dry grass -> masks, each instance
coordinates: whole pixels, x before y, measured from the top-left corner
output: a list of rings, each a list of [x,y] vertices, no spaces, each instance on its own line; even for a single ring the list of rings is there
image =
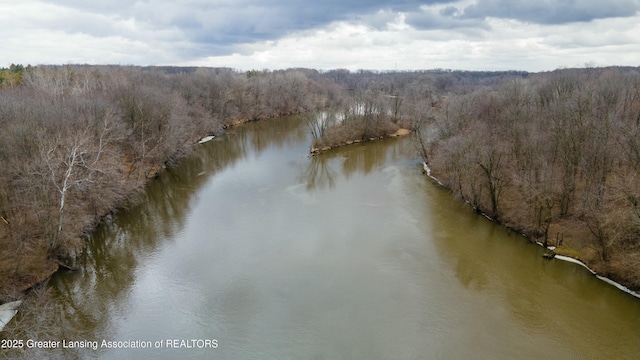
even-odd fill
[[[561,255],[569,257],[576,259],[581,259],[581,253],[567,245],[561,245],[563,246],[558,246],[554,251],[559,255]]]

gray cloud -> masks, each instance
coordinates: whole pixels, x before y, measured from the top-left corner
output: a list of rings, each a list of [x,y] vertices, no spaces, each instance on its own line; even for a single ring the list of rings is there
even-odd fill
[[[640,0],[610,0],[604,1],[582,0],[558,0],[554,1],[544,0],[537,1],[525,0],[479,0],[476,4],[465,7],[458,16],[467,19],[482,19],[490,17],[513,19],[525,22],[544,24],[561,24],[577,22],[587,22],[597,19],[634,16],[640,9]]]
[[[36,63],[63,63],[67,62],[157,64],[211,64],[217,61],[224,66],[238,66],[243,61],[246,67],[319,66],[323,63],[338,67],[389,68],[405,62],[416,67],[466,67],[473,63],[494,69],[507,61],[529,61],[527,68],[542,68],[542,58],[548,64],[573,65],[593,60],[599,63],[615,63],[624,59],[625,63],[637,64],[638,50],[637,30],[640,0],[610,0],[600,3],[590,0],[419,0],[325,0],[315,1],[285,0],[120,0],[98,1],[76,0],[20,0],[0,4],[0,17],[5,33],[0,65],[13,62]],[[489,17],[519,21],[487,21]]]
[[[398,18],[398,14],[394,12],[386,10],[382,10],[373,14],[369,14],[362,16],[360,16],[358,20],[362,23],[375,29],[386,29],[388,26],[388,24],[393,22]]]
[[[170,28],[179,29],[189,41],[209,49],[228,49],[235,44],[278,39],[295,32],[322,27],[336,21],[358,21],[380,29],[400,11],[407,12],[418,11],[420,6],[448,3],[452,3],[454,0],[326,0],[322,1],[272,0],[255,1],[247,0],[231,1],[217,0],[207,1],[197,0],[175,1],[166,0],[133,2],[122,0],[96,2],[80,0],[55,0],[49,2],[90,13],[97,13],[123,19],[133,19],[148,28],[160,30]]]
[[[461,17],[458,9],[450,6],[439,11],[435,11],[431,9],[424,9],[420,11],[413,12],[406,14],[405,22],[410,25],[418,29],[429,30],[442,29],[447,30],[463,28],[477,28],[488,29],[488,25],[482,20],[484,19]]]
[[[97,13],[121,13],[125,12],[142,2],[134,2],[127,0],[94,1],[76,0],[50,0],[48,1],[42,1],[50,4],[54,4],[83,11]]]
[[[402,0],[398,1],[382,0],[335,0],[313,1],[287,0],[185,0],[181,1],[161,0],[143,0],[132,2],[128,0],[95,1],[75,0],[53,0],[49,2],[66,8],[68,15],[62,18],[54,17],[47,23],[39,23],[71,34],[84,33],[99,38],[120,37],[133,41],[140,41],[170,52],[171,42],[180,43],[180,58],[187,58],[223,55],[241,51],[239,45],[271,40],[276,41],[290,34],[307,30],[325,27],[336,21],[344,21],[360,23],[375,29],[385,29],[401,12],[405,14],[405,22],[412,27],[423,30],[481,29],[490,30],[484,18],[488,16],[516,18],[527,21],[548,22],[560,22],[559,15],[570,19],[569,14],[580,19],[588,18],[587,14],[595,13],[598,7],[587,0],[574,0],[585,4],[579,4],[579,12],[569,12],[564,8],[573,6],[563,0],[539,2],[495,0],[482,0],[465,8],[457,8],[455,0]],[[623,13],[632,4],[638,4],[630,0],[611,0],[613,5],[608,5],[606,11],[600,11],[599,16]],[[437,10],[431,5],[448,5],[445,9]]]
[[[204,39],[208,42],[216,42],[220,45],[268,40],[275,40],[291,33],[304,30],[323,27],[335,21],[345,20],[349,21],[367,19],[369,15],[373,16],[371,25],[380,26],[380,15],[375,14],[380,10],[398,11],[403,10],[414,10],[422,3],[426,4],[440,2],[444,0],[437,0],[417,2],[413,1],[387,2],[389,1],[339,1],[335,0],[306,2],[287,0],[269,0],[230,6],[221,6],[214,4],[205,4],[195,9],[190,10],[194,16],[169,19],[168,24],[177,26],[185,30],[187,34],[195,39]]]

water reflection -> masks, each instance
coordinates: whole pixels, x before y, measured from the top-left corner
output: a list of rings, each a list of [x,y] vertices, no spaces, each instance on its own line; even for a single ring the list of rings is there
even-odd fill
[[[234,128],[230,132],[231,136],[241,140],[237,141],[256,153],[261,153],[265,150],[271,147],[281,149],[287,146],[297,146],[302,143],[308,144],[307,139],[308,138],[307,129],[303,118],[299,116],[289,116],[277,120],[261,121]]]
[[[328,164],[330,159],[329,156],[315,156],[311,157],[307,167],[303,173],[298,177],[299,181],[303,181],[306,182],[306,190],[311,191],[315,190],[316,188],[320,189],[333,188],[335,185],[335,178],[337,174]]]
[[[366,175],[382,167],[389,162],[406,161],[414,152],[410,141],[402,141],[408,139],[387,139],[371,143],[363,143],[334,149],[312,157],[307,166],[298,178],[306,183],[306,190],[334,188],[337,176],[343,176],[348,179],[355,174]]]

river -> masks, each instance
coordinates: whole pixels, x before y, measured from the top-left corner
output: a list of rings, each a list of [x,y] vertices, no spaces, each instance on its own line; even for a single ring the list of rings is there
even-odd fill
[[[310,138],[304,122],[292,117],[234,127],[228,134],[198,146],[196,153],[177,168],[168,171],[152,182],[139,205],[118,213],[91,236],[87,251],[80,260],[82,271],[58,273],[50,282],[54,306],[30,310],[21,320],[38,319],[36,340],[63,340],[81,348],[49,350],[34,349],[30,354],[86,358],[241,359],[640,359],[640,301],[595,278],[586,269],[571,263],[542,259],[542,249],[476,213],[423,175],[410,137],[342,147],[309,159]],[[124,348],[147,344],[147,349]],[[57,313],[53,320],[43,312]]]

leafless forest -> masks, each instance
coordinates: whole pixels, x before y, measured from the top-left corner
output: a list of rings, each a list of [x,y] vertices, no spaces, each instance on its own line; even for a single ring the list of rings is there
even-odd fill
[[[136,196],[156,173],[179,162],[202,135],[221,134],[228,125],[305,112],[316,146],[333,146],[385,136],[402,127],[416,130],[417,147],[436,175],[457,196],[497,220],[528,235],[533,240],[559,245],[558,252],[581,258],[596,270],[638,290],[640,283],[640,73],[631,68],[566,69],[547,73],[438,71],[387,73],[339,70],[323,72],[305,69],[239,72],[228,69],[194,68],[147,68],[111,66],[41,66],[5,69],[0,74],[0,298],[10,300],[20,291],[46,278],[62,263],[69,264],[82,247],[86,237],[107,213],[136,202]]]
[[[422,135],[423,154],[437,176],[459,197],[469,202],[474,208],[544,244],[557,245],[557,252],[582,259],[597,272],[613,278],[635,289],[640,287],[640,73],[627,69],[575,69],[508,79],[495,85],[478,88],[472,91],[444,97],[434,114],[434,120]]]
[[[0,227],[0,297],[13,298],[16,292],[47,278],[62,263],[68,264],[83,247],[85,234],[90,233],[107,213],[136,201],[136,196],[157,172],[178,162],[203,135],[220,133],[230,124],[308,111],[314,106],[310,101],[307,77],[303,71],[237,73],[228,69],[148,69],[129,67],[90,66],[38,66],[5,70],[0,91]]]

